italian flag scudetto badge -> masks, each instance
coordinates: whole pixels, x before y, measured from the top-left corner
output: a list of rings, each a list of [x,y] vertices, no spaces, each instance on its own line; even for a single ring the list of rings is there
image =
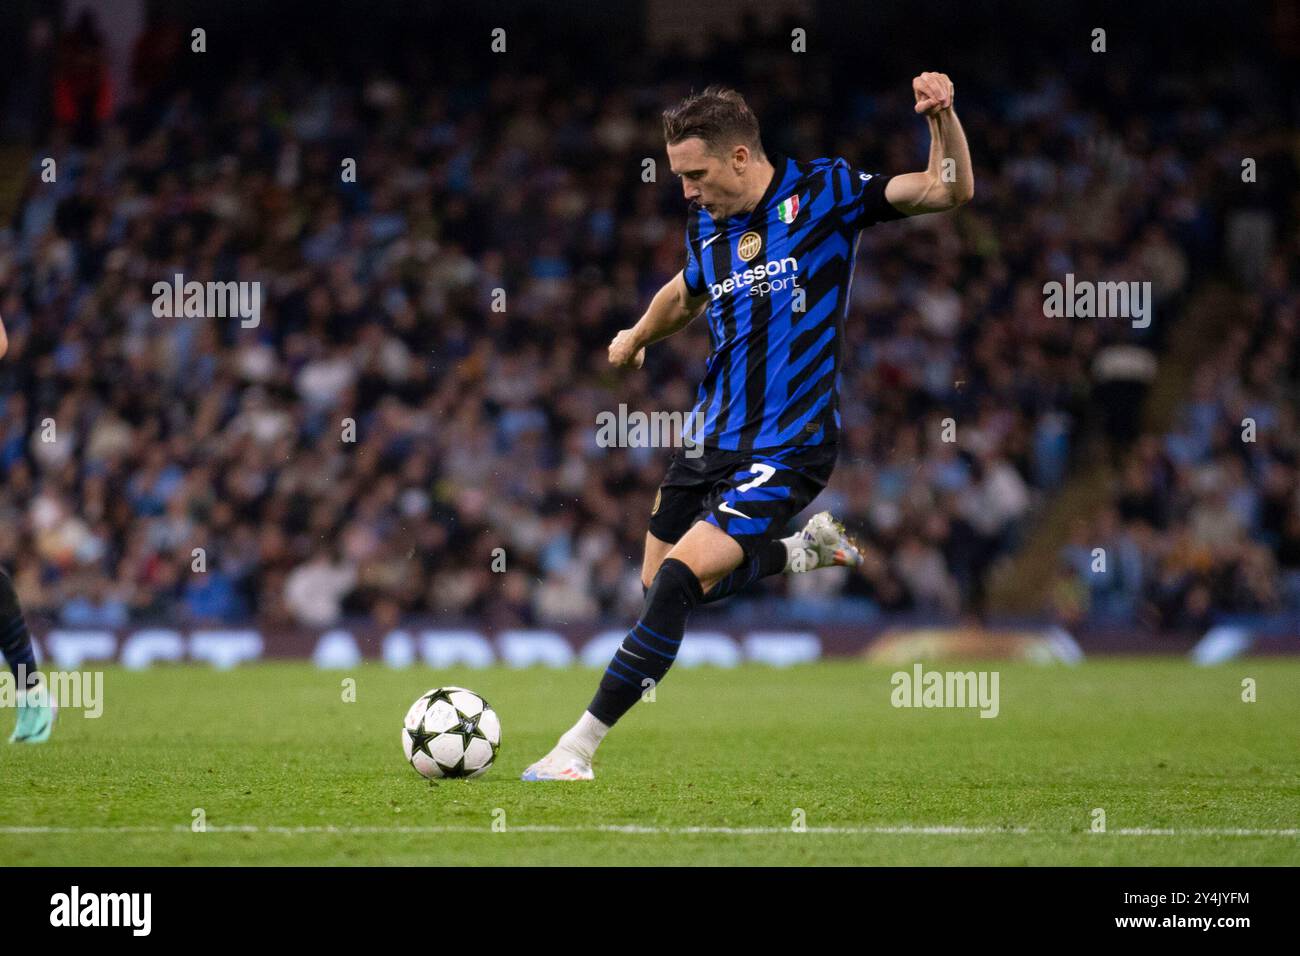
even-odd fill
[[[778,205],[778,216],[782,222],[788,224],[792,223],[798,214],[799,208],[799,198],[797,194],[793,194]]]

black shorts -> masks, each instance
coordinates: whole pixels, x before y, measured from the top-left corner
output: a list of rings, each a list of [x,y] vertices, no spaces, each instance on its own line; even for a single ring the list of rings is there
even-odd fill
[[[648,529],[657,539],[675,544],[697,520],[707,520],[738,542],[748,558],[760,543],[782,536],[789,522],[815,499],[828,482],[838,455],[837,444],[744,451],[734,451],[706,448],[696,458],[688,457],[679,449],[655,498]]]

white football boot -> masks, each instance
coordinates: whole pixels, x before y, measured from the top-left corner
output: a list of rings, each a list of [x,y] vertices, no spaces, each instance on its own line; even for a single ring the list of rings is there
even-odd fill
[[[841,523],[834,518],[829,511],[823,511],[813,516],[799,533],[785,540],[790,551],[790,561],[786,571],[790,573],[803,573],[820,567],[837,566],[855,567],[861,563],[860,551],[848,535]]]
[[[594,774],[590,762],[579,755],[557,746],[548,755],[532,765],[521,774],[521,781],[577,780],[594,780]]]

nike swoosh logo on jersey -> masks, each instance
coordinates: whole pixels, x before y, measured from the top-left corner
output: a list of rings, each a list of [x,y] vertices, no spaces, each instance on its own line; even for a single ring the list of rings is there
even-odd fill
[[[743,518],[748,519],[749,516],[733,508],[730,504],[731,503],[723,501],[719,506],[718,510],[730,514]]]
[[[708,245],[717,239],[721,237],[722,233],[716,233],[705,240],[701,244],[701,251],[708,247]]]

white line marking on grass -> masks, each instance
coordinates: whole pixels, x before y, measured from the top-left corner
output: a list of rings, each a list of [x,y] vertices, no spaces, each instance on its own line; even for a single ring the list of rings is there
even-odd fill
[[[109,834],[154,833],[177,832],[177,827],[123,825],[119,826],[19,826],[0,826],[0,835],[51,834],[75,834],[96,833]],[[189,830],[188,826],[181,829]]]
[[[1300,837],[1300,828],[1259,829],[1251,828],[1124,828],[1094,834],[1089,831],[1036,829],[1027,827],[909,826],[838,826],[808,827],[802,831],[794,831],[789,827],[768,827],[604,825],[576,826],[550,825],[518,825],[508,827],[505,832],[563,834],[602,833],[669,835],[677,836],[698,834],[739,836],[792,834],[964,836],[1004,834],[1015,835],[1035,834],[1142,837],[1224,836],[1229,837]],[[326,825],[281,826],[271,825],[212,825],[199,832],[289,835],[331,834],[352,835],[480,833],[492,832],[489,826],[450,825],[408,826],[348,826]],[[0,826],[0,835],[37,834],[125,834],[190,833],[189,825],[178,824],[174,826]]]
[[[1196,828],[1184,829],[1162,828],[1122,828],[1111,832],[1123,836],[1195,836],[1199,835],[1214,836],[1300,836],[1300,828],[1268,829],[1233,828]]]

